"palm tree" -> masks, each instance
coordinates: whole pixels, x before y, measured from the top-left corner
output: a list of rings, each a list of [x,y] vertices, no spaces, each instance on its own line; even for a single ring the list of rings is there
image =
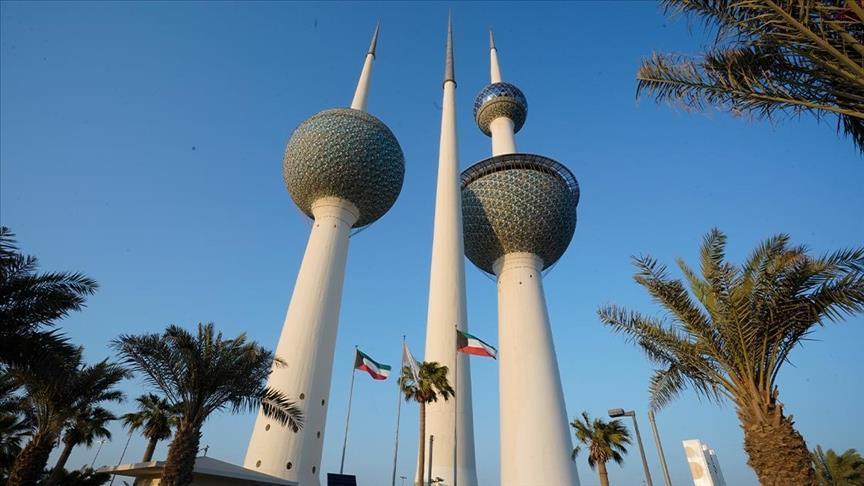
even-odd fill
[[[6,371],[0,369],[0,483],[4,483],[15,459],[21,451],[24,441],[32,434],[33,424],[29,417],[24,398],[18,394],[19,386]]]
[[[854,449],[849,449],[839,455],[831,449],[824,453],[820,445],[812,453],[816,474],[818,486],[859,486],[864,485],[864,458]]]
[[[620,465],[623,461],[623,457],[627,452],[626,446],[630,444],[630,437],[628,429],[617,419],[606,422],[597,417],[592,421],[587,413],[583,411],[581,420],[578,418],[573,420],[570,425],[574,430],[577,439],[582,445],[577,445],[572,452],[573,461],[577,457],[583,446],[588,449],[588,463],[592,470],[597,468],[601,486],[608,486],[609,484],[606,462],[611,460]]]
[[[125,395],[114,387],[130,375],[128,370],[116,364],[104,360],[94,365],[83,364],[81,355],[82,351],[79,347],[74,354],[74,359],[68,360],[49,354],[40,357],[40,361],[34,361],[24,366],[11,366],[8,373],[22,386],[27,409],[32,411],[35,430],[30,440],[17,457],[10,473],[8,486],[34,485],[44,469],[51,451],[64,429],[75,415],[81,411],[105,402],[121,402]]]
[[[418,471],[417,476],[419,485],[424,484],[423,475],[425,462],[426,426],[426,403],[437,402],[439,394],[446,401],[456,393],[449,383],[447,377],[448,367],[440,365],[436,362],[421,362],[418,366],[418,375],[416,379],[410,366],[403,366],[399,380],[399,385],[407,401],[412,400],[420,404],[420,422]]]
[[[744,446],[750,464],[763,484],[814,485],[815,477],[807,445],[778,399],[777,377],[790,352],[825,321],[839,321],[864,309],[864,248],[838,251],[814,258],[804,246],[789,246],[789,235],[774,236],[758,246],[740,267],[725,261],[726,236],[715,228],[705,238],[701,248],[701,277],[679,258],[678,265],[689,285],[689,292],[682,281],[669,277],[666,267],[649,257],[635,258],[637,272],[635,279],[667,313],[669,322],[611,305],[598,310],[601,321],[641,347],[651,361],[659,367],[650,380],[651,407],[656,410],[667,404],[688,386],[712,400],[728,399],[734,404],[744,435]]]
[[[74,447],[81,444],[91,447],[96,439],[111,439],[111,434],[107,427],[108,423],[118,418],[103,407],[95,406],[81,409],[70,419],[62,440],[64,447],[50,476],[43,486],[54,486],[60,480],[66,463]]]
[[[272,367],[284,364],[273,353],[254,342],[247,342],[244,334],[232,339],[223,339],[222,334],[216,332],[212,323],[198,325],[197,336],[172,324],[161,334],[123,335],[114,341],[114,346],[132,367],[143,374],[147,382],[164,395],[168,403],[178,411],[178,423],[174,439],[171,443],[160,484],[167,486],[185,486],[191,482],[203,424],[211,413],[222,410],[237,413],[244,410],[256,410],[260,407],[264,414],[292,428],[302,428],[302,411],[281,392],[268,388],[265,384]]]
[[[14,234],[6,226],[0,226],[0,365],[22,364],[34,359],[41,359],[46,353],[61,352],[69,355],[75,353],[66,343],[65,339],[54,330],[45,330],[52,327],[56,321],[72,311],[80,310],[84,305],[86,296],[92,294],[97,288],[96,282],[82,274],[61,272],[37,273],[38,261],[35,257],[22,254],[18,249]]]
[[[122,416],[123,424],[129,429],[130,433],[141,428],[144,437],[148,439],[148,444],[141,462],[147,462],[151,460],[156,446],[159,441],[170,438],[172,431],[172,427],[176,426],[177,422],[178,407],[173,406],[166,400],[155,394],[151,393],[137,397],[138,407],[138,412],[128,413]]]
[[[790,115],[809,113],[820,119],[829,116],[838,118],[838,129],[850,136],[859,151],[864,152],[864,18],[864,5],[858,0],[660,0],[666,12],[686,14],[716,31],[713,44],[697,59],[673,54],[656,54],[642,63],[637,75],[637,98],[643,91],[652,94],[657,100],[680,103],[686,109],[702,110],[706,104],[725,109],[733,113],[771,119],[781,112]]]

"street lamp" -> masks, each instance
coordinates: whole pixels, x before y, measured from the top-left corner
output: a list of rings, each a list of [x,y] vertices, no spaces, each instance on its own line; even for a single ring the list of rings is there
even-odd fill
[[[653,486],[653,484],[648,466],[637,423],[635,411],[625,411],[619,407],[614,409],[609,409],[608,412],[609,416],[613,418],[625,416],[629,416],[633,419],[637,440],[639,447],[647,486]]]
[[[660,439],[653,410],[649,410],[647,415],[652,428],[654,438],[662,468],[662,471],[664,475],[664,479],[666,486],[671,486],[671,480],[667,464],[666,463],[665,456]]]
[[[99,442],[99,447],[91,463],[90,468],[92,469],[105,442],[109,442],[105,439],[101,439],[97,442]]]

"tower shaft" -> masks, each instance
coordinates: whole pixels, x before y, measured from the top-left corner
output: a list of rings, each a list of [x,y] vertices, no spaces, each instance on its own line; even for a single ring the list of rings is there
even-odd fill
[[[570,455],[572,446],[560,377],[542,285],[542,259],[531,253],[509,253],[502,256],[495,264],[498,285],[500,418],[501,468],[501,486],[555,485],[574,486],[580,484]]]
[[[510,119],[506,117],[498,117],[490,123],[489,128],[491,132],[492,148],[492,152],[493,156],[516,153],[516,149],[514,127],[514,122]]]
[[[435,449],[432,476],[444,479],[444,485],[477,486],[475,462],[470,369],[467,356],[456,353],[456,328],[467,332],[466,302],[462,213],[456,119],[456,85],[452,62],[452,35],[448,32],[448,50],[443,89],[442,111],[436,196],[426,336],[425,360],[437,362],[448,367],[448,381],[454,387],[456,396],[447,401],[441,400],[427,405],[426,432],[435,437]],[[429,464],[429,448],[424,464]],[[457,477],[454,484],[454,459]]]
[[[304,415],[304,427],[296,432],[259,412],[244,462],[244,467],[282,478],[298,481],[305,486],[318,486],[324,432],[332,371],[333,360],[350,231],[359,216],[357,208],[351,203],[336,197],[325,197],[316,201],[311,209],[315,218],[275,353],[276,357],[286,360],[285,366],[275,366],[268,380],[268,386],[281,391],[296,401]]]

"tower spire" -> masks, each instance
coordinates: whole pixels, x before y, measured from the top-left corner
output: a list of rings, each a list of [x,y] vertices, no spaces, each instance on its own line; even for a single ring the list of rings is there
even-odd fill
[[[452,19],[451,14],[448,13],[448,29],[446,50],[444,83],[451,81],[455,84],[454,62],[453,55],[452,26]]]
[[[498,53],[497,49],[495,45],[493,32],[491,27],[489,31],[490,49],[490,77],[491,83],[497,83],[502,81],[499,64],[498,57]]]
[[[376,56],[376,51],[378,35],[380,26],[380,21],[376,25],[369,48],[366,55],[364,63],[351,105],[351,109],[365,111],[367,102],[369,85],[372,71],[372,64]]]

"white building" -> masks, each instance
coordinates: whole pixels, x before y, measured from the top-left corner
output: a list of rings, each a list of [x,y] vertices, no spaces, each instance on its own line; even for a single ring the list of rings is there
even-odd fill
[[[726,486],[715,451],[697,439],[692,439],[683,441],[683,445],[694,483],[695,486]]]

